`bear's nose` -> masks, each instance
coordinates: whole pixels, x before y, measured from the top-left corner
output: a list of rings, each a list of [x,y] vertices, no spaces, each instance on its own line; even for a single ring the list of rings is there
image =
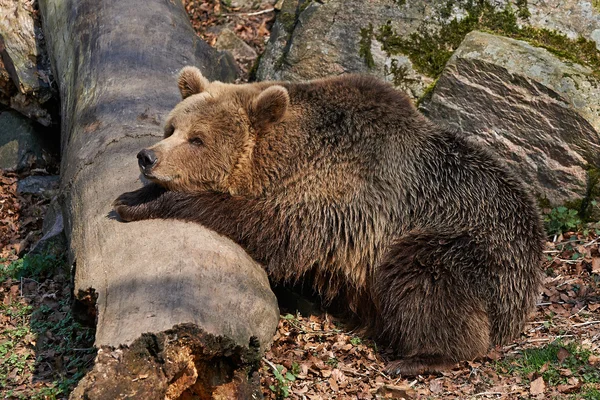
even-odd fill
[[[139,165],[141,169],[146,170],[150,169],[157,161],[157,159],[156,155],[153,150],[143,149],[137,154],[138,162]]]

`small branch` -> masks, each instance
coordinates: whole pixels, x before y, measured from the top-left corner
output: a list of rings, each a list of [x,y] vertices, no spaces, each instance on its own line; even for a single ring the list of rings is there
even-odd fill
[[[557,285],[556,288],[558,288],[572,282],[576,281],[578,279],[572,279],[565,281]],[[566,260],[565,260],[563,261],[568,261]]]
[[[595,320],[597,321],[590,321],[582,323],[575,324],[571,325],[574,327],[578,327],[591,325],[600,323],[600,320]]]
[[[583,305],[583,307],[576,313],[570,316],[569,319],[570,319],[576,316],[587,308],[587,305]]]
[[[559,302],[549,302],[537,303],[536,306],[546,306],[554,304],[564,304],[566,303],[561,301]]]
[[[391,380],[392,378],[387,375],[386,374],[371,366],[367,367],[379,374],[386,379]]]
[[[272,12],[276,9],[272,8],[267,9],[254,12],[238,13],[224,13],[220,15],[231,16],[254,16],[264,14],[271,12]]]
[[[278,371],[276,365],[264,357],[262,357],[262,360],[270,366],[273,370],[274,371]]]
[[[483,396],[494,395],[504,395],[508,393],[504,392],[482,392],[472,395],[475,397]]]

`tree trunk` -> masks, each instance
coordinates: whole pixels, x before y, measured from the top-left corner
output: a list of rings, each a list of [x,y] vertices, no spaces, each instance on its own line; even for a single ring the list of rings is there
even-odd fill
[[[195,36],[180,0],[39,0],[50,57],[61,95],[62,137],[61,193],[66,231],[70,241],[71,256],[75,264],[75,292],[80,306],[95,315],[97,323],[96,344],[100,349],[94,368],[80,383],[71,398],[112,399],[125,395],[146,399],[180,398],[194,394],[202,398],[249,397],[257,387],[249,375],[270,342],[278,321],[277,304],[264,271],[236,244],[198,225],[174,221],[152,220],[126,224],[115,220],[110,204],[121,193],[141,186],[135,155],[140,149],[160,140],[165,116],[180,99],[176,83],[176,74],[184,65],[197,65],[209,79],[229,81],[235,78],[234,63],[230,56],[213,50]]]

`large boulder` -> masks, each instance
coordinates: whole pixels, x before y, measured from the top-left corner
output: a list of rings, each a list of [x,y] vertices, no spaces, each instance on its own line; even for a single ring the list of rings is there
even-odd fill
[[[532,46],[525,42],[480,32],[469,33],[446,66],[430,98],[422,104],[422,109],[434,121],[472,135],[496,151],[531,187],[535,194],[556,204],[585,197],[587,188],[587,168],[600,166],[600,81],[590,68],[561,60],[546,50]]]
[[[417,30],[422,20],[433,15],[435,7],[423,4],[405,4],[392,0],[331,0],[322,2],[309,0],[284,0],[283,4],[273,28],[270,40],[261,59],[257,72],[257,79],[262,80],[305,80],[346,73],[369,73],[395,83],[415,98],[420,97],[433,79],[415,72],[408,57],[402,55],[390,56],[383,51],[374,34],[377,29],[391,19],[393,27],[403,34],[408,34]],[[398,71],[402,71],[403,79],[397,79]]]
[[[593,8],[590,3],[560,0],[518,2],[503,0],[470,1],[466,0],[427,2],[388,0],[331,0],[323,1],[301,0],[284,0],[257,71],[257,79],[304,80],[350,72],[373,74],[391,82],[417,100],[428,93],[450,55],[459,45],[465,34],[474,29],[489,30],[509,35],[526,37],[533,42],[546,43],[547,39],[561,41],[561,35],[565,35],[565,41],[576,40],[581,36],[600,48],[600,7]]]
[[[598,50],[600,50],[600,4],[597,0],[587,1],[551,0],[528,0],[525,4],[528,16],[526,20],[531,26],[553,30],[564,33],[571,39],[576,39],[580,36],[595,42]]]
[[[7,110],[5,111],[0,111],[0,169],[17,171],[33,167],[43,168],[53,161],[53,157],[52,144],[43,127],[26,118],[15,111]]]

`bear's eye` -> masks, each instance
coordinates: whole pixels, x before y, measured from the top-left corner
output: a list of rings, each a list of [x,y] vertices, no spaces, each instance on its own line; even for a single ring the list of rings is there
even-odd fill
[[[169,137],[173,134],[175,129],[173,125],[171,124],[170,124],[165,128],[164,137],[167,138]]]
[[[189,139],[189,143],[190,143],[196,146],[202,146],[204,143],[202,139],[198,137],[194,137],[194,138]]]

